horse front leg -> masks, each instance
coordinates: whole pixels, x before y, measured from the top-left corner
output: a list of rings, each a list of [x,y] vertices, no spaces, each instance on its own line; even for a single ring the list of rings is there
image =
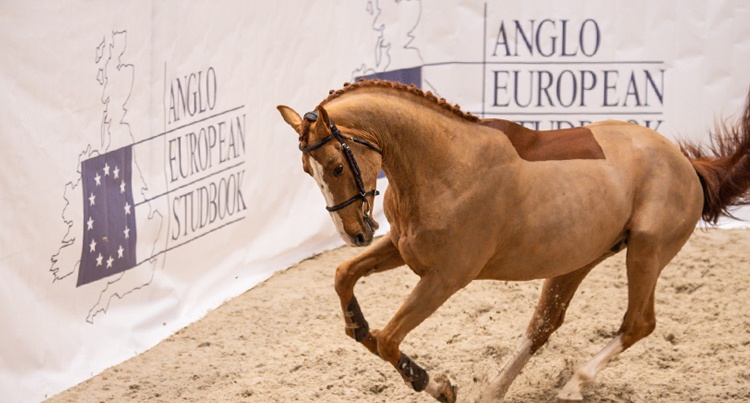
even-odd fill
[[[372,330],[370,334],[375,338],[379,356],[392,364],[402,377],[406,384],[418,392],[425,391],[440,402],[456,402],[456,389],[444,374],[432,380],[427,372],[405,354],[400,351],[399,346],[409,332],[415,328],[440,307],[453,294],[468,283],[445,278],[440,274],[446,271],[434,270],[423,276],[394,316],[382,330]]]
[[[436,276],[437,271],[422,278],[405,302],[382,331],[370,329],[354,293],[354,287],[359,279],[368,274],[385,271],[404,265],[404,260],[388,234],[358,256],[340,265],[336,270],[335,288],[340,300],[346,326],[346,334],[362,344],[372,352],[393,365],[408,385],[418,392],[425,391],[441,402],[455,402],[455,389],[445,375],[431,380],[426,371],[398,349],[405,336],[444,303],[453,294],[466,284],[456,287],[456,281],[446,281]]]
[[[398,250],[390,239],[390,232],[374,243],[361,254],[348,261],[341,264],[336,270],[335,283],[335,289],[339,297],[345,321],[345,328],[346,334],[362,344],[374,354],[379,355],[376,340],[369,332],[369,326],[354,294],[354,287],[359,279],[372,273],[386,271],[404,265],[404,262]]]

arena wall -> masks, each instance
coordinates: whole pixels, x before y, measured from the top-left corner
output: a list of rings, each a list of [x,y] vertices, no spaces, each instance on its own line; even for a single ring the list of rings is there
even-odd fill
[[[1,173],[0,216],[3,228],[0,238],[0,326],[5,331],[0,350],[0,401],[40,401],[146,350],[224,302],[303,258],[340,245],[316,184],[302,172],[296,134],[282,121],[275,107],[284,103],[303,113],[314,108],[332,89],[363,76],[410,81],[477,115],[510,119],[538,129],[571,127],[603,119],[628,120],[654,128],[668,137],[705,141],[715,121],[732,120],[742,108],[750,83],[750,3],[742,0],[516,2],[387,0],[275,1],[82,1],[34,2],[10,0],[0,5]],[[724,220],[724,227],[748,226],[744,221]],[[378,205],[377,219],[388,230]],[[750,218],[748,209],[737,212],[739,217]]]

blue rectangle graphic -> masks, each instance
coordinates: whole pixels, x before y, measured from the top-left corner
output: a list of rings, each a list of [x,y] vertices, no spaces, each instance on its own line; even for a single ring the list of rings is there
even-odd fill
[[[135,211],[131,182],[132,170],[132,147],[125,147],[86,160],[81,163],[81,174],[83,185],[84,209],[83,241],[77,287],[133,268],[136,264],[136,245],[137,237]]]

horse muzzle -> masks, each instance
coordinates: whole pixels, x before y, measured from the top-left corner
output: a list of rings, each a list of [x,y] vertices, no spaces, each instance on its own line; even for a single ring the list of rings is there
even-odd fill
[[[379,224],[368,214],[365,214],[363,218],[364,224],[361,231],[349,237],[353,245],[359,247],[369,246],[372,242],[374,238],[375,231],[379,228]]]

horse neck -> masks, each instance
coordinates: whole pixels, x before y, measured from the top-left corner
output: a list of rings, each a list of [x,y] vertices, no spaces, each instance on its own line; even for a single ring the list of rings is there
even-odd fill
[[[414,189],[416,184],[430,180],[446,182],[457,180],[454,168],[478,157],[472,152],[478,149],[473,146],[476,142],[471,135],[472,130],[478,130],[478,125],[435,104],[409,94],[360,94],[354,93],[331,102],[326,108],[337,123],[341,120],[344,125],[355,128],[357,135],[375,143],[383,150],[383,168],[393,188]]]

